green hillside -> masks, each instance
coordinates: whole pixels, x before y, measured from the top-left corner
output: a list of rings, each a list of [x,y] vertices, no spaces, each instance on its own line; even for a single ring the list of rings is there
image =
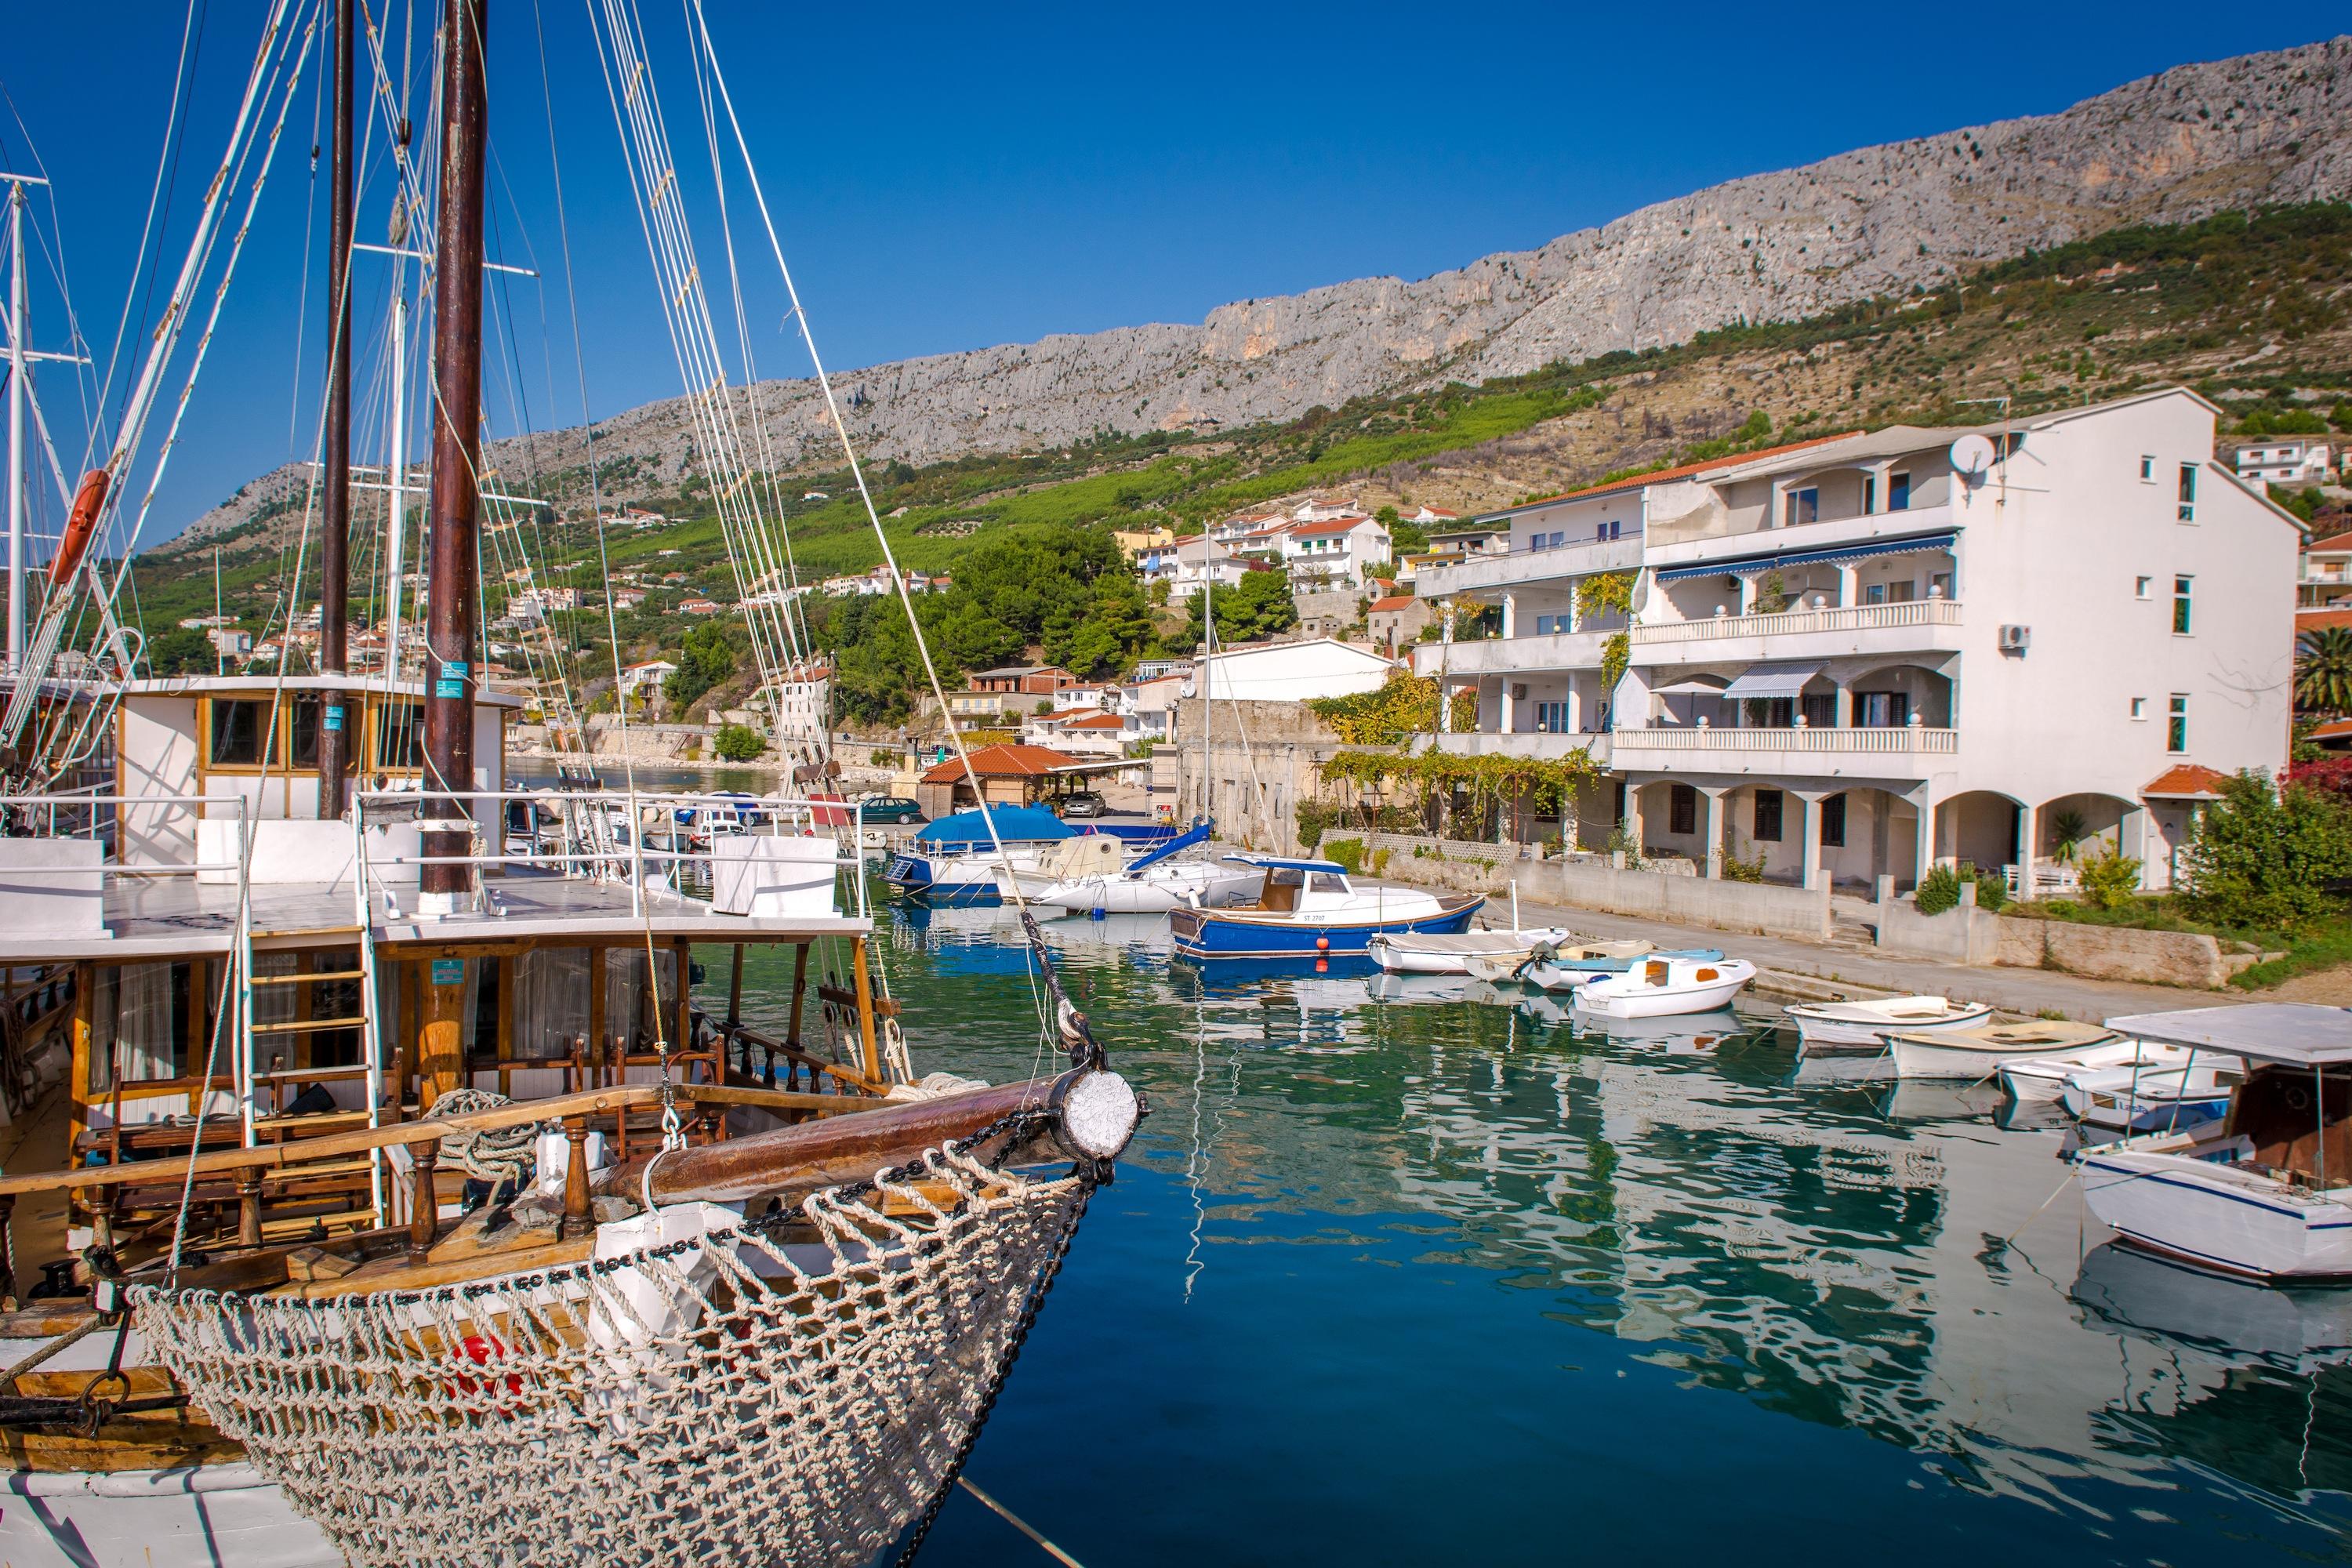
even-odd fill
[[[1237,508],[1316,489],[1474,510],[1607,477],[1864,425],[1985,420],[2000,396],[2020,415],[2179,381],[2215,399],[2244,435],[2352,426],[2352,205],[2325,205],[2218,216],[2189,226],[2128,228],[1992,267],[1935,291],[1874,300],[1801,321],[1727,327],[1671,349],[1613,353],[1507,380],[1356,400],[1280,425],[1214,435],[1113,436],[1047,452],[878,467],[867,475],[894,551],[908,570],[956,573],[957,589],[923,602],[944,658],[959,668],[1036,647],[1101,675],[1197,636],[1149,605],[1102,534],[1110,527],[1170,523],[1187,533]],[[737,596],[715,517],[693,483],[646,503],[686,521],[607,539],[614,569],[683,575],[618,627],[628,658],[681,646],[680,598]],[[903,714],[914,666],[905,630],[871,602],[816,601],[810,618],[819,643],[842,651],[847,710],[877,721]],[[845,470],[795,473],[787,489],[831,495],[785,509],[801,577],[807,581],[871,568],[880,554]],[[284,509],[220,542],[224,601],[261,630],[290,568]],[[599,591],[583,472],[546,476],[552,509],[533,526],[533,556],[559,582]],[[142,558],[136,577],[142,613],[155,634],[214,607],[213,554],[194,549]],[[601,613],[565,628],[583,682],[609,669]]]

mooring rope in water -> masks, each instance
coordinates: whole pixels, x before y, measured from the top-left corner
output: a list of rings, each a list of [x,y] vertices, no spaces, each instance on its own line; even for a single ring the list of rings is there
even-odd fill
[[[957,1479],[957,1484],[1029,1538],[1066,1568],[1083,1568],[1076,1559],[980,1488],[960,1474]]]

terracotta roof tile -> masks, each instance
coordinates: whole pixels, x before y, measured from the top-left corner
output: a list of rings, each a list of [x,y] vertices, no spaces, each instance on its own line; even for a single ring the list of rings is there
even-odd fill
[[[1042,747],[1014,743],[998,743],[971,752],[971,772],[981,776],[1034,777],[1047,774],[1070,761],[1061,753]],[[950,758],[922,773],[920,782],[928,784],[957,782],[966,777],[961,759]]]
[[[2200,799],[2217,799],[2230,781],[2230,776],[2200,764],[2182,763],[2169,768],[2144,787],[2141,794],[2146,798]]]
[[[1398,611],[1410,606],[1417,602],[1413,595],[1399,595],[1385,596],[1370,605],[1368,613],[1379,613]]]

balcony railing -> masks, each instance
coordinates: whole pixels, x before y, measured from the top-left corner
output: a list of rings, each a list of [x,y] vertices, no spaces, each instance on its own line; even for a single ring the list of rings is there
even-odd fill
[[[1433,598],[1483,589],[1496,589],[1532,582],[1583,575],[1600,572],[1637,570],[1643,562],[1643,540],[1636,535],[1610,541],[1590,542],[1538,551],[1521,551],[1471,558],[1458,565],[1423,567],[1416,574],[1416,592],[1423,598]]]
[[[1961,624],[1961,605],[1957,602],[1934,598],[1897,603],[1800,610],[1763,615],[1730,616],[1638,625],[1632,628],[1629,640],[1635,646],[1680,643],[1723,637],[1850,632],[1866,630]]]
[[[1678,752],[1911,754],[1956,754],[1957,730],[1908,725],[1882,728],[1793,727],[1790,728],[1715,727],[1621,729],[1614,733],[1614,745],[1621,750],[1650,749]]]
[[[1498,755],[1557,761],[1582,749],[1595,763],[1606,763],[1611,738],[1607,732],[1499,731],[1483,731],[1465,732],[1444,732],[1435,737],[1435,750],[1449,755]]]
[[[1415,674],[1465,678],[1485,674],[1556,671],[1599,668],[1608,633],[1598,630],[1480,639],[1467,642],[1416,644],[1413,651]]]

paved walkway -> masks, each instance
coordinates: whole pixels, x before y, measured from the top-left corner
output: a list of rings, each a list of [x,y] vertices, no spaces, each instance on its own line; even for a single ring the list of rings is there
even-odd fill
[[[1874,952],[1789,938],[1733,933],[1710,927],[1675,924],[1521,900],[1520,921],[1528,926],[1559,925],[1591,939],[1645,938],[1664,947],[1717,947],[1769,969],[1881,992],[1940,994],[2032,1016],[2052,1011],[2080,1021],[2097,1022],[2116,1014],[2224,1005],[2247,999],[2243,994],[2089,979],[2054,971],[1953,964],[1938,961],[1883,955]],[[1508,896],[1490,900],[1483,918],[1508,924]]]

